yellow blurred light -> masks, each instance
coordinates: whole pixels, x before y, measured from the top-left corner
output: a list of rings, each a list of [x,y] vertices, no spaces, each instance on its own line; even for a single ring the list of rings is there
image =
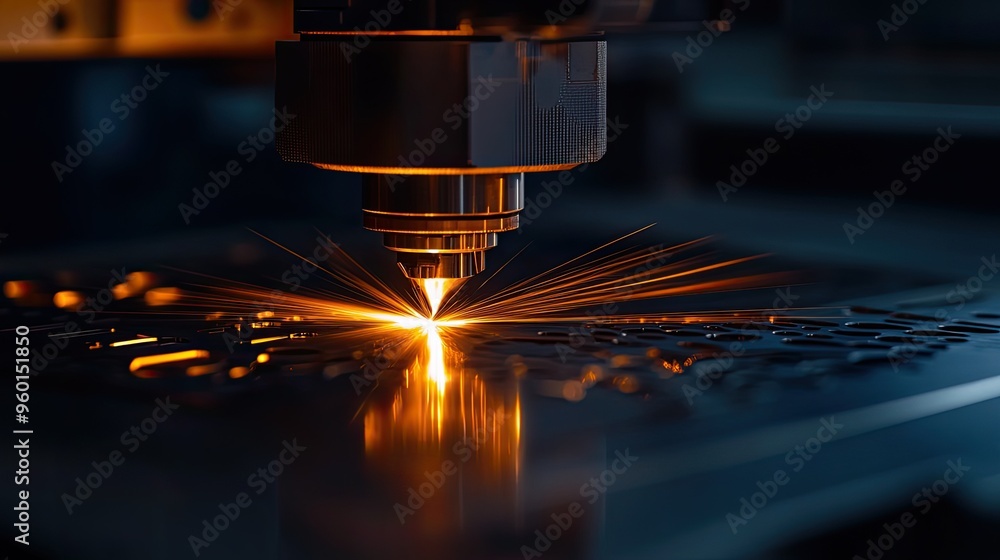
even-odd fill
[[[83,305],[84,301],[84,297],[80,292],[72,291],[59,291],[53,297],[53,304],[60,309],[76,309]]]
[[[158,338],[154,337],[142,337],[134,339],[114,342],[109,345],[111,347],[120,347],[141,344],[153,343],[158,341]]]
[[[613,381],[614,385],[623,393],[633,393],[639,389],[639,384],[635,377],[630,375],[624,375],[620,376],[616,376]]]
[[[428,360],[427,374],[430,379],[437,383],[442,392],[447,381],[447,371],[444,360],[444,345],[437,327],[433,325],[425,331],[427,336],[426,340],[428,355],[427,362]]]
[[[632,358],[628,355],[615,355],[611,360],[611,365],[615,368],[619,368],[626,367],[632,363]]]
[[[129,369],[133,372],[152,366],[191,360],[208,358],[210,354],[207,350],[189,350],[185,351],[172,353],[138,357],[132,360]]]
[[[270,355],[267,353],[262,353],[257,356],[256,362],[261,363],[266,363],[270,361]]]
[[[175,303],[181,299],[182,293],[180,289],[172,287],[165,287],[161,288],[154,288],[145,293],[145,301],[148,306],[163,306]]]
[[[7,298],[14,299],[22,298],[32,293],[35,289],[34,283],[29,281],[9,281],[4,284],[4,294]]]
[[[131,297],[132,294],[131,291],[126,283],[121,283],[113,286],[112,291],[114,298],[119,300]]]
[[[157,278],[153,273],[141,271],[126,274],[126,282],[130,290],[136,294],[147,291],[152,288],[156,284]]]
[[[186,370],[186,375],[189,377],[196,377],[216,373],[220,371],[222,366],[218,363],[213,364],[199,365],[189,366]]]
[[[283,336],[279,336],[269,337],[251,340],[251,344],[258,344],[288,339],[287,335]]]

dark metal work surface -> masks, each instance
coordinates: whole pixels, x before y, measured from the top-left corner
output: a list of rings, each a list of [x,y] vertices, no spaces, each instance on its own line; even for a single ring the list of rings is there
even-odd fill
[[[199,284],[189,273],[158,269],[152,296],[117,299],[95,316],[40,307],[3,307],[2,328],[31,323],[37,351],[50,344],[60,349],[32,381],[37,433],[46,434],[46,445],[32,457],[42,479],[32,506],[41,557],[105,558],[107,526],[128,527],[116,541],[114,558],[183,558],[193,553],[210,558],[328,558],[332,549],[349,558],[434,557],[522,558],[543,547],[547,558],[835,558],[862,553],[883,525],[908,511],[935,526],[935,534],[902,539],[894,545],[906,556],[945,540],[971,555],[995,546],[996,480],[1000,458],[991,427],[1000,393],[994,358],[1000,347],[1000,296],[984,289],[957,311],[946,286],[935,285],[845,301],[820,301],[847,273],[822,272],[824,286],[796,285],[655,306],[691,310],[687,317],[647,323],[585,322],[497,326],[450,340],[447,386],[436,386],[419,349],[405,348],[393,334],[344,340],[344,332],[306,317],[259,316],[177,315],[186,306],[161,300],[166,286]],[[909,500],[949,469],[950,460],[972,468],[926,515]],[[164,401],[177,408],[142,441],[127,434]],[[86,480],[116,450],[126,458],[98,488],[88,489]],[[240,500],[241,491],[253,502],[216,534],[206,527]],[[137,367],[136,358],[204,350],[204,355],[177,362]],[[697,319],[706,301],[711,308],[748,309],[725,318]],[[870,270],[867,292],[884,291],[883,276]],[[113,347],[112,343],[154,337],[157,342]],[[279,259],[255,265],[262,279]],[[65,288],[50,281],[34,284],[37,291]],[[254,474],[271,466],[272,481]],[[77,321],[78,333],[57,327]]]

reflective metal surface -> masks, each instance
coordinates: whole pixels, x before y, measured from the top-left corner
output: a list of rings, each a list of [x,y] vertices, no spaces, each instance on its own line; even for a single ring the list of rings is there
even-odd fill
[[[484,214],[489,216],[523,210],[524,201],[524,174],[508,174],[504,175],[461,175],[439,176],[435,175],[391,176],[367,175],[363,183],[363,208],[367,214],[393,214],[415,216],[441,216],[452,215],[475,216]]]
[[[485,251],[475,251],[473,252],[447,253],[402,252],[398,253],[398,262],[399,266],[406,276],[413,279],[446,278],[467,278],[482,272],[485,268]]]
[[[493,326],[472,335],[451,336],[448,329],[426,328],[378,335],[330,331],[323,316],[262,312],[241,319],[207,309],[204,318],[179,320],[169,275],[139,272],[84,329],[72,333],[42,326],[80,319],[100,294],[84,289],[78,302],[60,284],[53,288],[68,311],[41,302],[49,288],[29,278],[5,282],[0,329],[33,317],[37,355],[33,422],[48,435],[45,453],[34,457],[48,480],[33,487],[33,513],[40,520],[65,519],[68,502],[75,523],[40,523],[33,535],[53,557],[106,558],[105,544],[85,537],[113,522],[133,528],[118,543],[122,559],[155,554],[256,558],[288,556],[310,560],[336,554],[348,557],[523,558],[544,551],[544,558],[798,558],[816,547],[800,539],[894,504],[901,488],[908,498],[959,456],[973,469],[921,522],[930,527],[936,514],[970,521],[963,550],[980,545],[992,526],[969,514],[984,508],[995,466],[991,430],[958,430],[1000,398],[1000,384],[991,366],[1000,342],[1000,298],[980,293],[973,312],[941,314],[931,305],[905,304],[915,297],[944,293],[939,289],[859,300],[859,305],[831,305],[805,316],[726,314],[651,324],[585,323]],[[83,480],[118,446],[120,432],[144,417],[158,401],[179,408],[133,449],[88,500],[74,503],[76,478]],[[778,465],[792,478],[762,507],[734,537],[725,519]],[[224,530],[206,531],[242,490],[252,498]],[[824,420],[838,432],[818,451],[809,441]],[[154,520],[135,521],[135,503],[163,503]],[[902,550],[920,549],[922,531],[896,544]],[[805,442],[801,473],[785,462]],[[836,541],[863,551],[865,534]],[[48,345],[61,350],[46,359]]]
[[[384,246],[397,253],[400,267],[408,278],[465,278],[479,273],[485,269],[485,251],[496,246],[499,233],[517,229],[518,215],[524,205],[524,174],[507,175],[397,176],[369,175],[365,177],[363,202],[365,228],[384,233]]]

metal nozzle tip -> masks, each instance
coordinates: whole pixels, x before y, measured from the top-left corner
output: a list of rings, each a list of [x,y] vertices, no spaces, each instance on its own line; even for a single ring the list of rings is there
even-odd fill
[[[411,279],[450,278],[468,278],[485,270],[485,252],[497,245],[497,234],[517,229],[524,199],[524,174],[474,174],[470,175],[411,175],[402,182],[381,180],[379,175],[368,175],[364,183],[363,209],[365,228],[383,233],[385,247],[397,253],[400,267],[404,274]]]
[[[463,253],[398,253],[398,264],[403,272],[408,278],[415,279],[444,278],[467,278],[482,272],[485,268],[485,250]]]

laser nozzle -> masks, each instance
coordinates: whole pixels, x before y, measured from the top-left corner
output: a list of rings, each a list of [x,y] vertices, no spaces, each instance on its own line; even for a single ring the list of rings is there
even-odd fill
[[[384,246],[396,253],[399,266],[405,275],[412,279],[445,279],[468,278],[485,270],[485,252],[498,244],[498,233],[517,229],[524,199],[524,174],[463,175],[415,175],[407,176],[367,175],[364,189],[364,225],[367,229],[384,233]]]

